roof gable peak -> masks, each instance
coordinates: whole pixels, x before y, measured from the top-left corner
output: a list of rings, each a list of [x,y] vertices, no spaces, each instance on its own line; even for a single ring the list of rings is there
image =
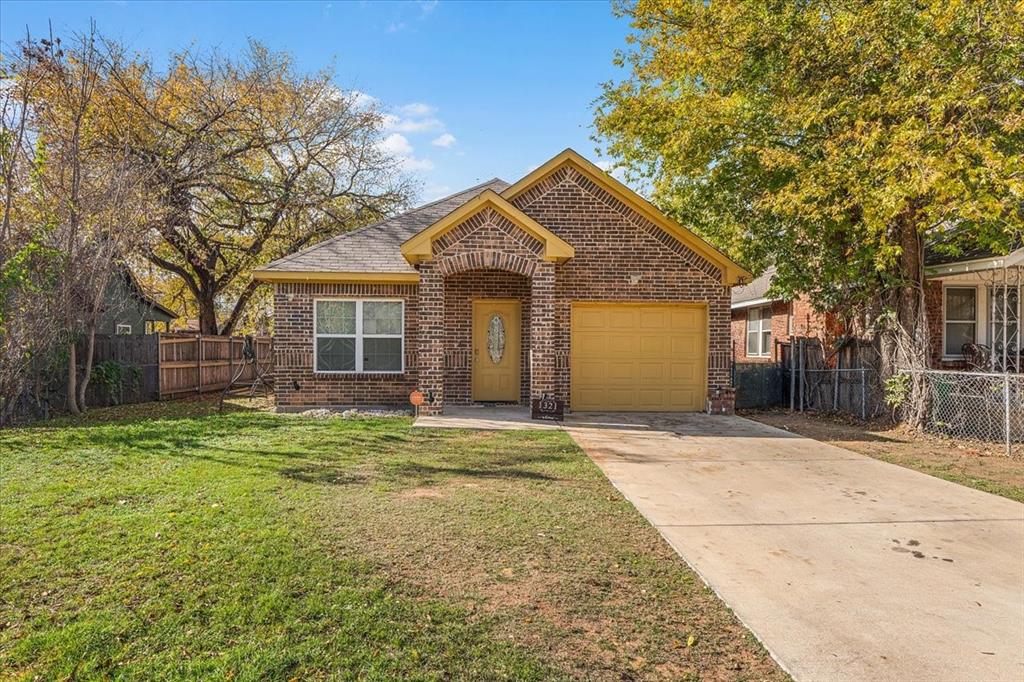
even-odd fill
[[[548,161],[532,171],[503,191],[500,196],[510,201],[567,165],[591,180],[595,184],[657,226],[665,231],[721,270],[723,284],[733,285],[751,281],[752,274],[699,236],[672,220],[644,198],[571,148],[567,148]]]
[[[492,189],[486,189],[427,228],[418,233],[402,244],[401,253],[411,265],[433,258],[432,245],[434,241],[475,215],[486,209],[494,210],[544,245],[544,259],[555,262],[564,262],[574,255],[573,247],[521,211]]]

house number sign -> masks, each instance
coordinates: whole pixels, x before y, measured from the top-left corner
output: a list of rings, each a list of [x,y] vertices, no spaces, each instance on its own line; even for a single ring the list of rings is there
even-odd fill
[[[534,399],[531,402],[531,418],[538,420],[563,421],[564,417],[564,401],[554,399],[545,397],[546,398]]]

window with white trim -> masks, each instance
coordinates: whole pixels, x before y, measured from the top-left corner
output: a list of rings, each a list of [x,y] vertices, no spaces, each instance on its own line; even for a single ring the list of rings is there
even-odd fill
[[[747,310],[746,337],[746,356],[751,357],[769,357],[771,348],[771,307],[753,308]]]
[[[334,373],[400,373],[404,371],[404,302],[400,300],[355,300],[321,299],[314,301],[314,355],[315,371]]]
[[[962,349],[965,344],[977,342],[977,289],[973,287],[947,287],[944,291],[944,356],[958,356],[962,354]]]
[[[129,324],[116,324],[116,331],[115,329],[117,335],[132,335],[132,326]]]

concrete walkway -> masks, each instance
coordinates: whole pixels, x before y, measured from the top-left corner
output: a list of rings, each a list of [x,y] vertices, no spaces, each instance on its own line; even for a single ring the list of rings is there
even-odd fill
[[[771,653],[797,680],[1024,680],[1024,505],[944,481],[738,417],[695,415],[582,415],[565,422],[565,428],[613,482],[764,643]]]

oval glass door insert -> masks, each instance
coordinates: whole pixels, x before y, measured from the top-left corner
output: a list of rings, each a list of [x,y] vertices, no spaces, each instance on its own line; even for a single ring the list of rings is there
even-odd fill
[[[504,354],[506,343],[506,337],[504,321],[500,315],[494,314],[490,320],[488,325],[487,336],[487,347],[489,356],[494,364],[499,364]]]

